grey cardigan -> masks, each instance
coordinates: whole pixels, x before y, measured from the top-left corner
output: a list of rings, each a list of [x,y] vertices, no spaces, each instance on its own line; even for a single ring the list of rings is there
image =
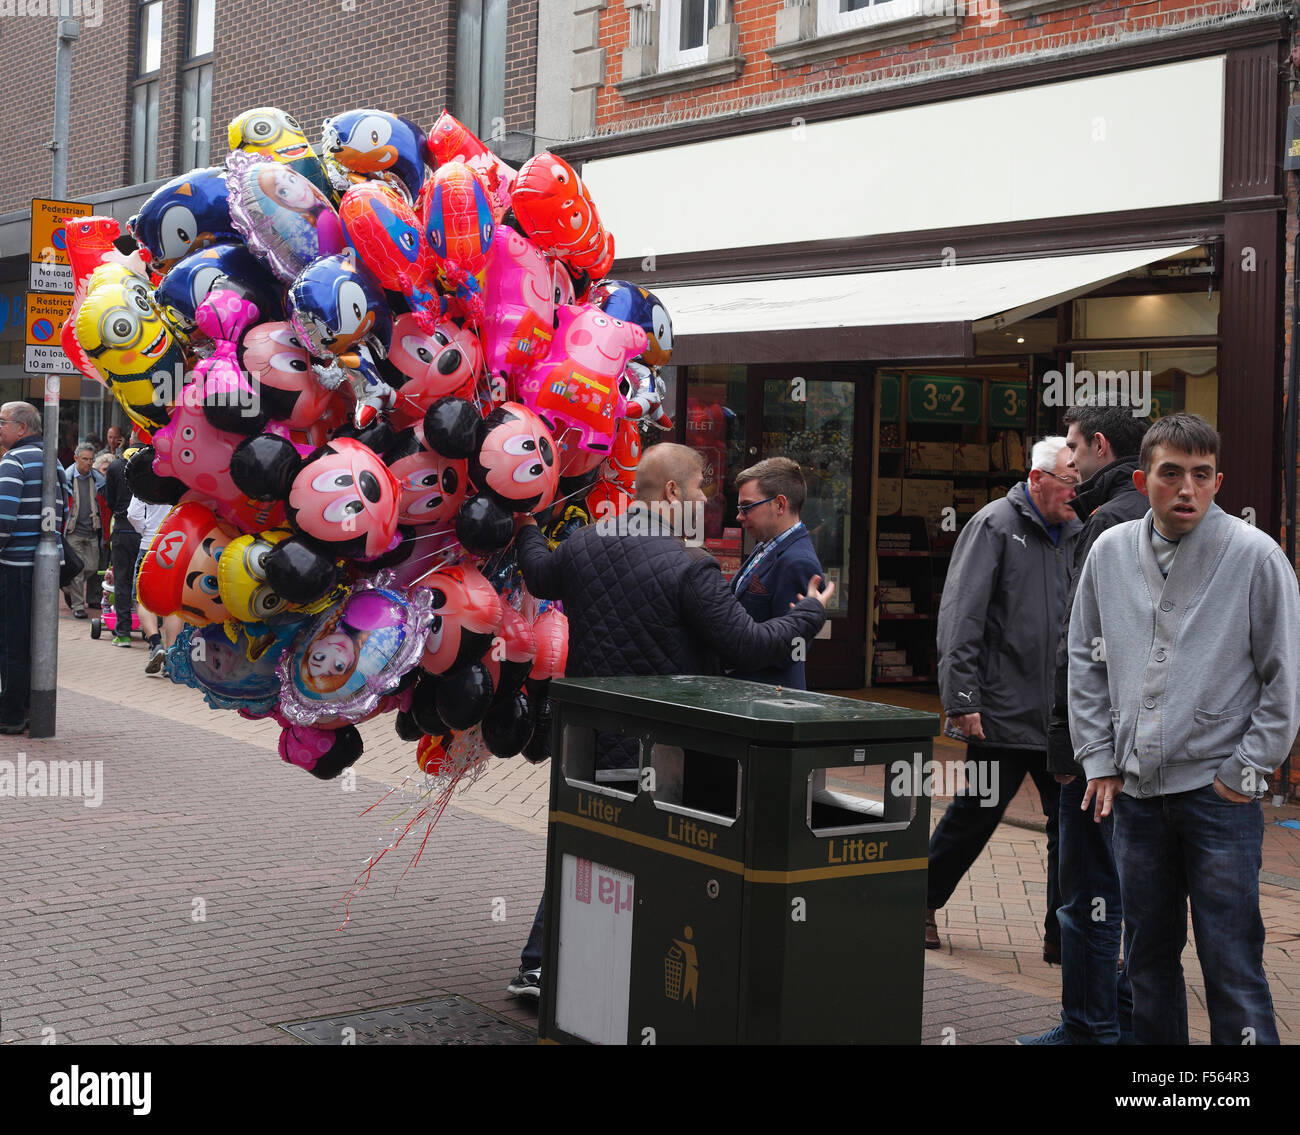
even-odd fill
[[[1090,779],[1122,774],[1125,794],[1148,798],[1209,786],[1216,776],[1231,790],[1261,797],[1267,790],[1266,778],[1286,757],[1300,725],[1300,594],[1294,570],[1271,537],[1211,505],[1202,522],[1180,542],[1167,579],[1162,578],[1151,545],[1152,515],[1116,526],[1099,537],[1084,565],[1069,626],[1070,727],[1077,759]]]

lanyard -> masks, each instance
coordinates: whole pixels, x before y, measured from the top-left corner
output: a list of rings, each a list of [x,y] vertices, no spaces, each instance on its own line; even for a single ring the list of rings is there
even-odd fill
[[[733,594],[740,596],[754,572],[768,555],[779,548],[791,538],[806,531],[804,524],[799,522],[770,541],[756,547],[733,580],[732,586]]]

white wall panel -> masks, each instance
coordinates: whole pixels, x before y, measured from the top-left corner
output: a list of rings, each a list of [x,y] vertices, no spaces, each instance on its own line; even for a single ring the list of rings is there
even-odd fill
[[[582,172],[604,221],[615,235],[620,258],[966,226],[1213,201],[1221,198],[1225,59],[1220,56],[848,118],[743,134],[725,139],[589,161]]]

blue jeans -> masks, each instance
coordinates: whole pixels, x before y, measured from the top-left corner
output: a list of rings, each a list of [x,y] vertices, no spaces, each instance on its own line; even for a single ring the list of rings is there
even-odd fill
[[[1125,919],[1130,937],[1126,966],[1132,983],[1134,1035],[1138,1044],[1188,1044],[1187,1009],[1181,955],[1186,944],[1188,900],[1205,989],[1213,1044],[1279,1044],[1272,1001],[1261,961],[1265,932],[1259,910],[1258,875],[1261,864],[1263,817],[1260,802],[1235,804],[1220,798],[1211,785],[1196,790],[1144,799],[1121,795],[1115,801],[1113,847],[1122,889]]]
[[[1123,916],[1119,880],[1112,850],[1113,814],[1099,824],[1094,821],[1092,807],[1085,813],[1080,808],[1087,782],[1079,775],[1060,788],[1059,837],[1059,862],[1061,905],[1058,912],[1061,940],[1062,972],[1062,1022],[1074,1044],[1114,1045],[1132,1030],[1132,992],[1127,974],[1116,976]]]

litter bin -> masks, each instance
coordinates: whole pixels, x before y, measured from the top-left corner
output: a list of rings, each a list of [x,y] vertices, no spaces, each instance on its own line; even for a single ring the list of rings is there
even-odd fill
[[[920,1043],[924,975],[923,930],[929,820],[925,781],[939,720],[933,714],[723,678],[638,677],[556,680],[550,690],[554,715],[540,1040],[563,1043]]]

